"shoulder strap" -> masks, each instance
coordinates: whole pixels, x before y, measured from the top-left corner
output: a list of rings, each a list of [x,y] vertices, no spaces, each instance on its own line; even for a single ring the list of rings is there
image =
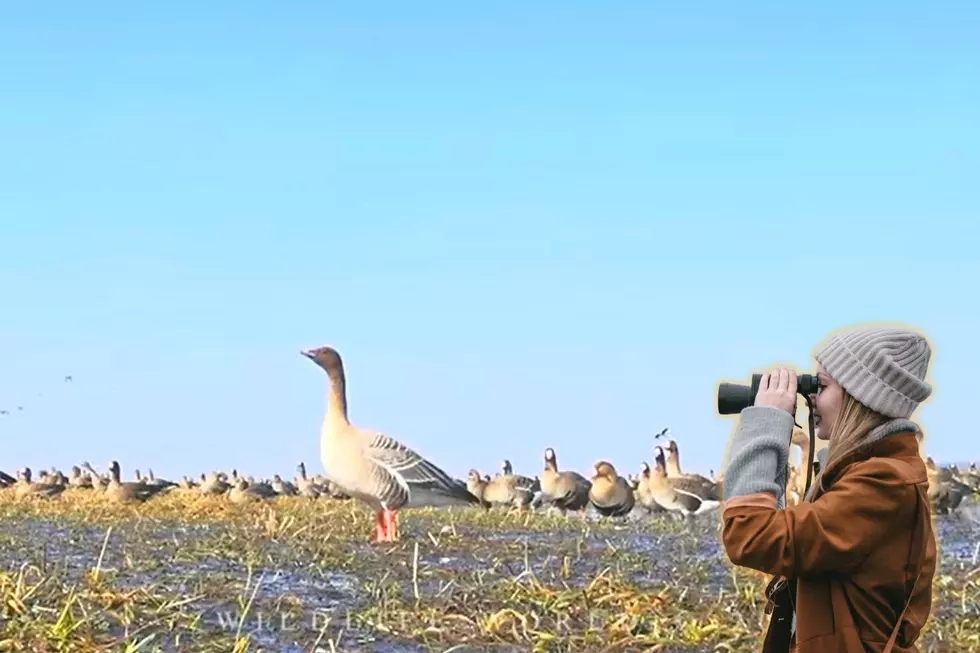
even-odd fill
[[[907,599],[905,605],[898,616],[897,622],[888,641],[881,653],[890,653],[895,644],[904,621],[904,617],[910,605],[914,591],[922,572],[922,566],[921,561],[925,558],[926,544],[925,537],[928,515],[922,489],[916,484],[916,527],[913,532],[913,542],[911,543],[909,561],[906,567],[906,587]],[[918,565],[918,571],[910,586],[908,581],[911,571]]]

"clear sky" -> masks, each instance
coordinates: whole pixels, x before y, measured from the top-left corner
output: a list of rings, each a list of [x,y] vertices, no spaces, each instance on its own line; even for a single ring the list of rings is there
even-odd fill
[[[717,470],[735,422],[715,415],[714,387],[783,361],[811,370],[813,347],[835,328],[868,321],[900,322],[924,329],[934,342],[933,398],[915,414],[928,434],[927,450],[940,461],[980,460],[980,436],[970,427],[980,365],[978,294],[980,230],[980,4],[972,2],[623,2],[335,3],[4,3],[0,11],[0,404],[0,469],[120,461],[127,477],[135,467],[171,477],[218,468],[292,476],[300,459],[315,473],[326,378],[299,350],[333,343],[347,362],[351,420],[394,435],[460,477],[472,466],[493,474],[506,456],[522,474],[538,472],[544,447],[556,447],[560,465],[587,473],[603,457],[628,474],[650,457],[654,434],[667,425],[677,438],[685,470]]]

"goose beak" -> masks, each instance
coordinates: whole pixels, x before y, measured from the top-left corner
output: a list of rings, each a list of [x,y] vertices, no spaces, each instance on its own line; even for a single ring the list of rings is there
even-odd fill
[[[312,360],[314,356],[313,350],[301,350],[300,353],[304,356]]]

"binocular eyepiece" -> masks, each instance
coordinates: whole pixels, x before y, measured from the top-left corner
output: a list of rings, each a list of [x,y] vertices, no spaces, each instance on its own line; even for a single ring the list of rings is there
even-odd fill
[[[753,374],[750,386],[731,383],[720,383],[717,394],[717,403],[718,413],[722,415],[739,414],[745,407],[753,406],[763,374]],[[797,376],[797,392],[805,396],[816,393],[818,388],[818,382],[815,375],[803,374]]]

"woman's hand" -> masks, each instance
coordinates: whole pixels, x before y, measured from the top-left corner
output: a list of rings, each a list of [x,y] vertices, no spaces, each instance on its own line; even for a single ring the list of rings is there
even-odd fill
[[[777,368],[770,373],[766,373],[762,376],[754,404],[756,406],[767,406],[784,410],[795,418],[797,403],[797,391],[798,385],[797,374],[794,370],[787,368]]]

